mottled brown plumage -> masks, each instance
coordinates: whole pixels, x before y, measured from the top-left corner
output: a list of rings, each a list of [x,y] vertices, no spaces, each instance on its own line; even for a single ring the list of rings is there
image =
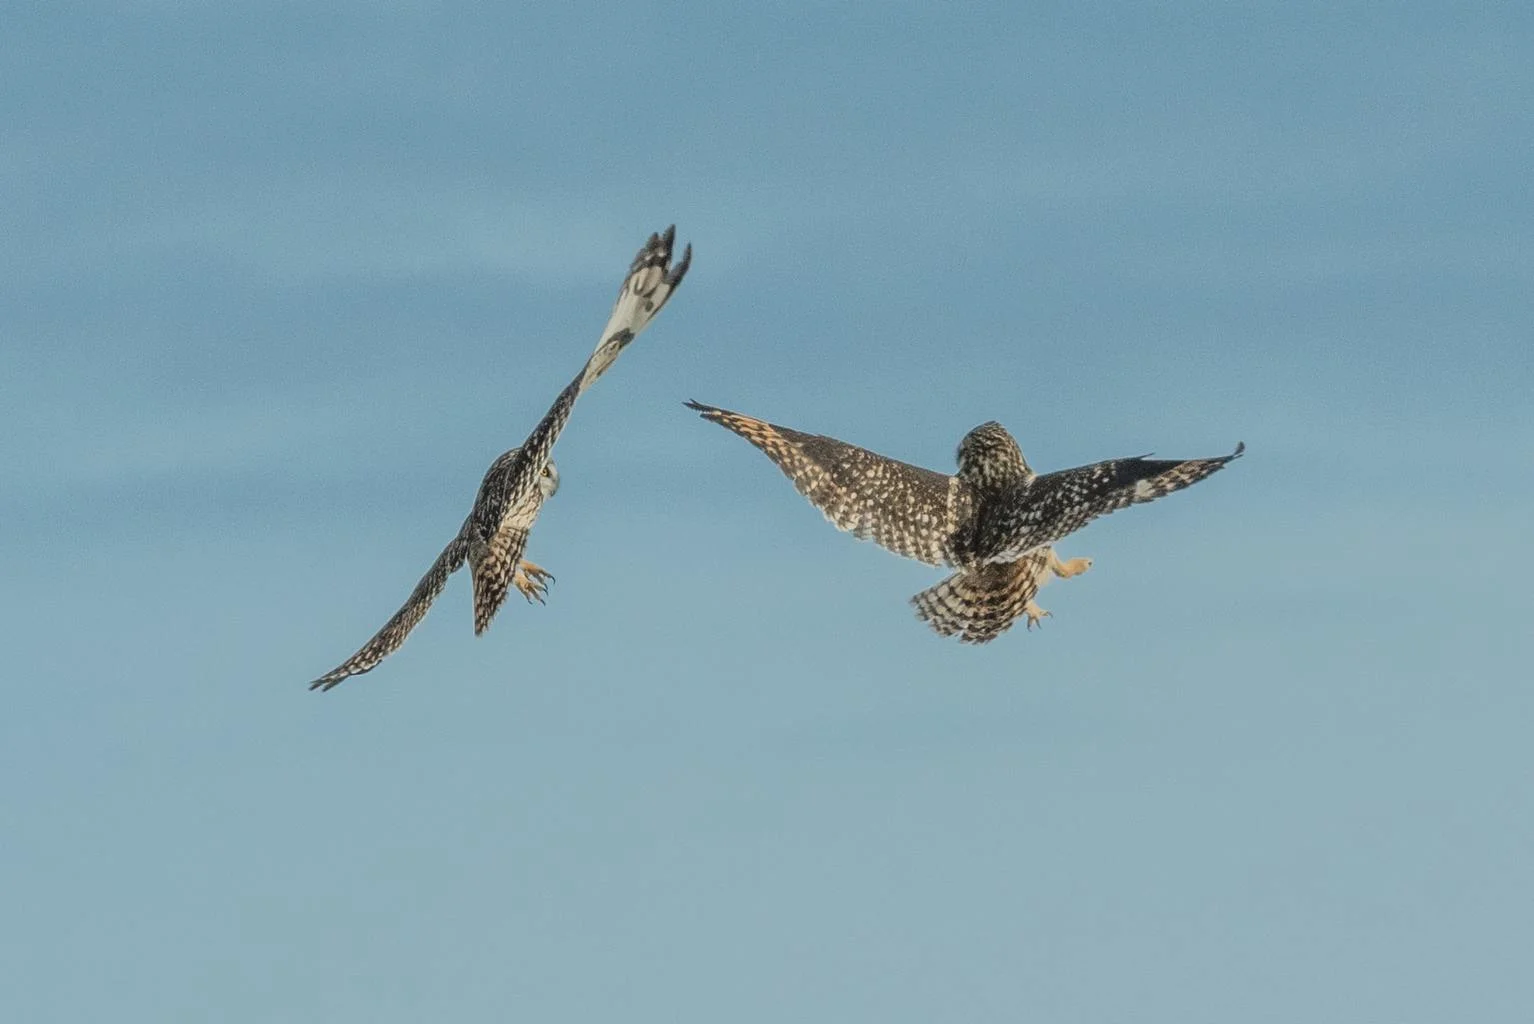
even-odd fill
[[[458,533],[419,582],[405,604],[366,645],[340,666],[311,683],[310,689],[329,690],[348,677],[367,672],[400,647],[444,588],[448,577],[467,561],[473,578],[475,634],[484,633],[513,585],[530,600],[542,601],[552,575],[523,558],[529,535],[544,502],[558,490],[558,475],[550,454],[581,393],[608,369],[626,346],[653,320],[681,282],[691,263],[691,246],[673,267],[671,261],[675,232],[673,226],[661,234],[652,234],[632,263],[598,344],[574,380],[566,386],[523,444],[500,455],[485,474],[472,509]]]
[[[961,571],[912,598],[918,615],[936,631],[971,643],[986,643],[1026,615],[1031,626],[1048,614],[1033,603],[1039,587],[1052,575],[1068,578],[1089,568],[1090,559],[1059,560],[1051,545],[1095,518],[1134,503],[1147,502],[1200,481],[1243,453],[1244,445],[1227,457],[1187,460],[1120,459],[1038,476],[1028,465],[1013,437],[993,421],[970,430],[958,447],[958,474],[951,476],[898,461],[829,437],[809,434],[697,402],[686,403],[705,418],[735,432],[763,451],[833,524],[896,553],[932,565],[951,565]]]

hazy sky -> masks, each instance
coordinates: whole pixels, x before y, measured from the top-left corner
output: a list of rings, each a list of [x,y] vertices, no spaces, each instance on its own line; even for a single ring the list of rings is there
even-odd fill
[[[83,4],[13,5],[0,38],[0,687],[0,1016],[26,1022],[808,1021],[1511,1022],[1534,1013],[1534,596],[1534,197],[1534,17],[1523,4],[990,4]],[[1040,595],[1055,617],[973,650],[927,632],[905,601],[941,574],[835,532],[757,451],[681,407],[693,397],[945,470],[964,431],[1000,419],[1041,471],[1127,454],[1249,456],[1191,491],[1102,520],[1060,546],[1096,566]],[[322,697],[304,689],[381,626],[458,526],[487,463],[523,438],[593,346],[627,262],[647,234],[672,222],[697,251],[692,273],[662,317],[581,402],[556,452],[563,486],[533,533],[529,556],[558,576],[546,608],[510,601],[485,637],[473,637],[466,574],[384,666]]]

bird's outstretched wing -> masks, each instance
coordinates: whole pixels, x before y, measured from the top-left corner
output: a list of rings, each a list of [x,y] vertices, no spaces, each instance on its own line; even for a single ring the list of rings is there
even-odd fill
[[[670,264],[675,233],[674,225],[661,234],[652,234],[631,264],[606,328],[579,375],[560,394],[524,444],[499,456],[485,475],[471,513],[458,534],[418,584],[405,604],[367,644],[340,666],[312,683],[310,689],[328,690],[350,676],[367,672],[400,647],[444,588],[448,577],[467,561],[474,562],[476,633],[483,632],[504,600],[524,552],[528,534],[544,498],[539,482],[549,464],[552,448],[582,390],[609,368],[624,348],[654,319],[686,274],[692,257],[690,244],[675,267]]]
[[[633,260],[604,331],[580,373],[561,392],[519,450],[517,460],[507,469],[503,498],[490,510],[496,527],[484,535],[492,559],[476,566],[475,629],[477,635],[487,628],[504,599],[539,508],[538,481],[579,396],[615,362],[620,353],[649,325],[677,288],[690,268],[691,248],[688,244],[680,261],[671,265],[675,234],[674,224],[659,234],[652,234]]]
[[[468,551],[468,544],[462,531],[445,548],[428,571],[420,580],[403,606],[364,646],[339,666],[310,684],[310,690],[329,690],[347,678],[370,671],[401,646],[413,628],[423,619],[432,603],[442,592],[450,575],[464,564]]]
[[[797,489],[835,525],[861,539],[869,539],[892,552],[933,565],[945,564],[954,523],[963,521],[970,513],[972,498],[969,487],[954,477],[907,464],[826,436],[808,434],[690,400],[686,405],[708,419],[738,434],[765,453],[793,483]]]
[[[980,527],[993,532],[994,544],[983,537],[977,547],[991,552],[985,560],[991,563],[1013,561],[1034,548],[1053,543],[1099,517],[1137,503],[1150,502],[1207,478],[1244,453],[1244,442],[1228,456],[1183,460],[1159,460],[1142,457],[1111,460],[1038,476],[1012,504],[995,510]]]

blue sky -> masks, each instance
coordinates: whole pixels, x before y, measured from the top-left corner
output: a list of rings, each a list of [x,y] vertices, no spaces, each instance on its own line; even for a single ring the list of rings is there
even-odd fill
[[[10,13],[0,44],[0,456],[4,716],[0,716],[0,997],[17,1021],[266,1021],[1417,1021],[1522,1019],[1534,1008],[1534,830],[1528,508],[1534,496],[1532,17],[1516,4],[1047,5],[205,5],[40,4]],[[759,453],[681,408],[693,397],[945,470],[968,428],[998,418],[1041,470],[1125,454],[1218,455],[1245,439],[1249,457],[1190,492],[1098,522],[1060,547],[1096,567],[1044,590],[1045,628],[970,650],[927,633],[904,602],[938,574],[832,531]],[[509,603],[485,638],[472,637],[466,577],[386,665],[324,697],[304,689],[386,620],[459,524],[486,464],[526,434],[593,345],[626,262],[647,233],[675,221],[697,260],[672,306],[580,404],[556,452],[563,481],[528,550],[559,577],[546,608]]]

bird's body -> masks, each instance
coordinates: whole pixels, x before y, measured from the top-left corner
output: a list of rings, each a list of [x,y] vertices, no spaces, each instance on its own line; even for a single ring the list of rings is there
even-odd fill
[[[985,423],[966,434],[957,451],[958,472],[951,476],[904,463],[829,437],[804,433],[715,407],[689,402],[703,417],[738,434],[763,451],[834,525],[901,555],[932,565],[954,567],[960,571],[911,599],[919,616],[940,633],[976,643],[991,640],[1026,614],[1030,627],[1046,614],[1032,600],[1049,576],[1067,578],[1090,568],[1090,559],[1059,560],[1051,545],[1098,517],[1130,504],[1150,501],[1203,479],[1243,453],[1244,445],[1227,457],[1188,460],[1118,459],[1043,475],[1033,473],[1012,436],[996,422]]]
[[[311,689],[328,690],[350,676],[368,672],[402,644],[445,587],[448,577],[467,562],[474,582],[474,633],[484,633],[513,585],[530,600],[542,600],[552,575],[524,558],[528,537],[545,500],[557,491],[558,475],[550,455],[579,395],[609,368],[623,350],[654,319],[684,277],[691,263],[690,245],[674,267],[671,263],[674,227],[659,235],[652,234],[632,263],[598,344],[574,380],[566,386],[523,444],[498,456],[484,475],[471,510],[454,539],[444,549],[400,609],[371,640],[340,666],[311,683]]]

